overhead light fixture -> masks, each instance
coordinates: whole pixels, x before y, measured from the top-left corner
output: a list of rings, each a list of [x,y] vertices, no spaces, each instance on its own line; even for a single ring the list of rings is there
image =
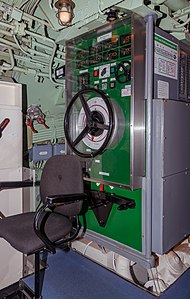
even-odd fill
[[[60,24],[61,25],[66,26],[70,25],[74,16],[74,15],[73,11],[75,7],[75,3],[71,0],[58,0],[55,4],[55,6],[58,11],[56,15]]]
[[[105,19],[109,22],[112,22],[118,19],[119,19],[118,12],[119,14],[119,10],[115,9],[111,9],[105,13],[107,15],[107,19]]]

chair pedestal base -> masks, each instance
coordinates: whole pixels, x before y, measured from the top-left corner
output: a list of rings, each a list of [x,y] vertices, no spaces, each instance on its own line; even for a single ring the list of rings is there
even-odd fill
[[[42,299],[41,293],[42,291],[42,280],[43,273],[40,271],[44,271],[44,269],[42,270],[40,270],[40,252],[36,252],[35,255],[35,263],[34,280],[34,291],[29,288],[24,282],[21,278],[20,283],[20,289],[21,293],[25,296],[23,299],[25,298],[30,299]]]

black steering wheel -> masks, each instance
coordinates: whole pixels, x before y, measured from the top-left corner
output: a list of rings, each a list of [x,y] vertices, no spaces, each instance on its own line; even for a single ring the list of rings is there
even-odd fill
[[[96,156],[102,153],[106,148],[112,136],[113,131],[115,126],[113,108],[110,100],[104,92],[98,89],[92,88],[87,88],[81,90],[73,97],[68,105],[65,115],[64,121],[64,125],[65,137],[70,147],[74,153],[81,157],[86,158],[91,158]],[[73,106],[79,100],[84,110],[85,116],[85,125],[83,129],[75,139],[76,140],[72,140],[71,132],[70,132],[72,117],[71,115]],[[106,129],[106,136],[104,141],[102,145],[97,149],[90,153],[85,153],[81,151],[76,148],[79,143],[89,134],[93,137],[94,136],[100,136],[104,131]],[[97,111],[91,111],[88,102],[89,99],[93,97],[92,94],[101,98],[104,102],[107,108],[108,114],[108,124],[106,124],[104,119],[101,114]],[[85,95],[89,95],[88,99],[85,99]]]

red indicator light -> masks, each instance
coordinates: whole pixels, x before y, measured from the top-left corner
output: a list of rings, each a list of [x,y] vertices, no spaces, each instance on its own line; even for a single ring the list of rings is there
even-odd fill
[[[99,75],[99,71],[95,70],[97,71],[94,71],[94,77],[98,77]]]

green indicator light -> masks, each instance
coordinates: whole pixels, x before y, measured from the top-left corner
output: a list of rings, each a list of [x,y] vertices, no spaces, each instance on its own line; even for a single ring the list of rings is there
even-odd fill
[[[112,74],[115,73],[115,67],[111,67],[110,70],[111,75]]]

